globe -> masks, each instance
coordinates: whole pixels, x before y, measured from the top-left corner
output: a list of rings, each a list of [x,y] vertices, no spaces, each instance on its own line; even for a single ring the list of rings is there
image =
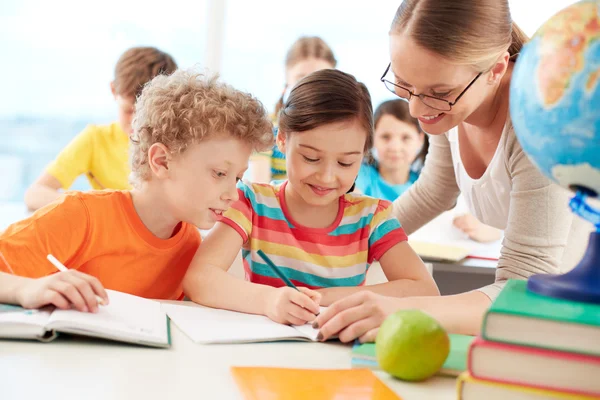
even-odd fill
[[[538,30],[519,55],[512,79],[510,91],[510,112],[515,131],[524,150],[535,165],[547,176],[563,187],[574,189],[586,188],[596,195],[600,194],[600,0],[577,2],[553,16]]]
[[[510,93],[510,113],[515,132],[523,149],[535,166],[556,183],[577,193],[570,203],[572,211],[596,225],[597,232],[592,233],[586,254],[577,267],[565,275],[559,276],[536,275],[529,278],[528,289],[539,294],[572,300],[600,303],[600,211],[589,205],[586,199],[600,196],[600,0],[589,0],[576,3],[564,9],[545,22],[520,52],[511,80]]]

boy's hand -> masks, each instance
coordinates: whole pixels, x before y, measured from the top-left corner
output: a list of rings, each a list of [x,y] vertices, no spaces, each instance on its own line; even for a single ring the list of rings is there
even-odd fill
[[[22,307],[30,309],[35,308],[39,308],[51,304],[60,309],[67,309],[74,308],[80,311],[87,312],[96,312],[98,309],[98,301],[96,296],[98,296],[103,300],[104,304],[108,304],[108,296],[102,285],[98,279],[75,270],[64,271],[41,278],[28,280],[22,284],[17,293],[17,301]]]
[[[319,304],[321,296],[318,292],[302,287],[298,287],[299,291],[289,287],[281,287],[271,292],[267,301],[266,315],[272,320],[282,324],[303,325],[308,322],[312,322],[319,313],[320,309]]]

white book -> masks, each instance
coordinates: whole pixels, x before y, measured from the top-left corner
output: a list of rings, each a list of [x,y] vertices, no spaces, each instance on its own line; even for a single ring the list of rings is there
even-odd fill
[[[87,313],[74,310],[63,310],[51,308],[46,308],[38,310],[27,310],[19,307],[7,305],[0,305],[0,338],[25,339],[33,339],[43,341],[53,340],[59,333],[65,333],[106,339],[155,347],[170,347],[170,334],[168,326],[168,319],[159,302],[107,289],[109,304],[105,306],[100,306],[97,313]]]
[[[208,344],[243,343],[282,341],[292,340],[297,341],[317,341],[318,329],[314,329],[310,324],[299,326],[290,326],[277,323],[264,316],[211,308],[198,305],[192,305],[188,306],[162,303],[162,307],[172,321],[193,341],[197,343]]]

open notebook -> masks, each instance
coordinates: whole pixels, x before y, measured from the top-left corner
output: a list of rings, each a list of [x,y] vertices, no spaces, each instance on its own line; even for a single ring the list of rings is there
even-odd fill
[[[66,333],[94,337],[155,347],[170,347],[170,334],[166,315],[158,302],[111,290],[107,290],[110,304],[106,306],[100,306],[98,313],[86,313],[73,310],[64,310],[49,308],[37,310],[27,310],[19,307],[8,305],[0,305],[0,338],[25,339],[34,339],[42,341],[51,341],[60,333]]]
[[[308,324],[301,326],[289,326],[274,322],[265,316],[243,313],[200,306],[187,306],[162,303],[162,307],[172,321],[194,342],[206,344],[229,343],[247,343],[291,340],[300,341],[315,341],[319,331]]]
[[[502,245],[502,239],[491,243],[478,243],[468,238],[468,236],[452,225],[454,217],[461,214],[460,212],[448,211],[443,213],[427,224],[409,236],[409,243],[416,253],[424,259],[432,261],[454,262],[458,262],[465,258],[472,258],[496,261],[499,259]]]

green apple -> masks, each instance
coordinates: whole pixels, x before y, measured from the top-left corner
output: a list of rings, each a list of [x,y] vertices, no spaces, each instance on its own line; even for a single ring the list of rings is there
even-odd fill
[[[376,354],[377,360],[382,369],[397,378],[409,381],[418,381],[426,379],[436,373],[441,368],[449,353],[450,343],[448,335],[441,325],[431,316],[419,310],[401,310],[387,317],[379,329],[376,341]]]

